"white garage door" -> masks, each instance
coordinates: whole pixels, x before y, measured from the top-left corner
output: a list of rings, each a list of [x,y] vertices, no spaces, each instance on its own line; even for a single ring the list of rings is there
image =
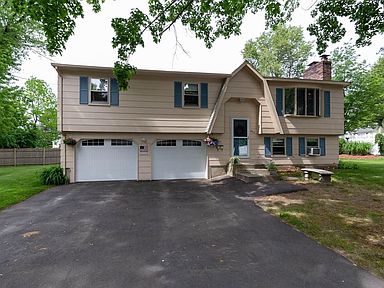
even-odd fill
[[[88,140],[84,140],[77,144],[76,163],[76,181],[97,181],[120,180],[137,180],[137,146],[132,141],[123,139],[114,139],[110,140],[104,139],[92,139]]]
[[[207,166],[206,145],[202,141],[190,140],[159,140],[154,144],[152,152],[152,177],[154,180],[165,179],[184,179],[203,178],[207,178],[206,167]]]

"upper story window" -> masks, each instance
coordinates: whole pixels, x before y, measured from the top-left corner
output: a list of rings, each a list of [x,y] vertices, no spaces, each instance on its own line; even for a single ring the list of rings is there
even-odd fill
[[[284,89],[284,101],[285,105],[284,112],[287,115],[313,116],[320,116],[320,90],[313,88],[303,88],[300,87],[296,88],[288,88]]]
[[[93,103],[108,104],[109,102],[109,81],[108,79],[100,78],[91,78],[90,89],[90,102]]]
[[[183,103],[184,107],[199,107],[199,85],[194,83],[186,83],[184,84]]]

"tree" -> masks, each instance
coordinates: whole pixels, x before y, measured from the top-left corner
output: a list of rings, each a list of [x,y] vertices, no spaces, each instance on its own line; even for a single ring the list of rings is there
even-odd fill
[[[11,76],[12,71],[18,68],[22,60],[27,57],[28,52],[32,49],[38,53],[43,52],[44,50],[44,41],[40,24],[29,17],[24,15],[15,13],[11,1],[0,0],[1,9],[0,10],[0,90],[3,84],[9,86],[9,81],[12,77]]]
[[[56,101],[55,96],[45,82],[32,77],[26,83],[23,89],[12,87],[2,87],[0,90],[0,148],[13,148],[48,147],[52,145],[52,141],[58,138],[56,114]]]
[[[368,114],[367,121],[368,126],[376,126],[384,128],[384,56],[382,56],[373,66],[369,72],[367,76],[367,87],[366,91],[371,104],[369,108],[370,113]]]
[[[251,62],[258,71],[264,76],[281,77],[301,77],[304,71],[307,60],[311,53],[311,43],[306,41],[305,41],[302,27],[288,26],[280,24],[273,30],[267,31],[265,32],[254,40],[248,40],[242,52],[244,58]]]
[[[359,61],[358,58],[359,57],[354,46],[346,43],[343,47],[335,49],[332,53],[333,69],[333,79],[340,81],[348,81],[350,83],[345,92],[344,104],[345,118],[345,131],[352,131],[358,128],[384,126],[384,57],[381,57],[373,67],[369,68],[365,61]]]
[[[346,42],[342,47],[337,48],[331,53],[332,65],[332,76],[333,80],[350,82],[350,85],[346,88],[344,100],[345,131],[352,131],[358,128],[365,127],[366,119],[370,109],[366,93],[367,88],[366,83],[366,76],[368,71],[368,67],[365,61],[360,62],[358,59],[359,57],[354,46]]]
[[[114,72],[118,79],[120,88],[127,88],[129,79],[136,70],[129,63],[129,56],[135,52],[138,46],[144,46],[144,34],[148,31],[151,35],[154,42],[159,44],[163,35],[172,25],[178,21],[195,33],[196,38],[203,40],[209,49],[218,37],[227,38],[241,33],[241,26],[243,19],[247,12],[255,13],[261,11],[265,12],[267,27],[274,27],[279,23],[289,20],[294,10],[298,8],[300,0],[199,0],[148,0],[148,13],[134,8],[128,18],[114,18],[111,23],[115,31],[115,35],[112,41],[112,46],[118,50],[118,60],[115,64]],[[311,13],[315,21],[308,27],[310,34],[317,37],[317,48],[319,53],[323,53],[329,42],[338,42],[344,36],[346,31],[341,22],[340,18],[348,18],[350,22],[354,23],[356,32],[359,37],[357,41],[357,45],[367,45],[374,35],[383,33],[384,29],[383,15],[384,11],[384,0],[367,1],[353,0],[316,0]],[[83,8],[81,0],[65,0],[61,1],[53,0],[12,0],[12,6],[18,15],[27,17],[41,24],[47,41],[47,48],[50,53],[62,53],[69,36],[73,34],[76,18],[83,17]],[[86,0],[92,5],[95,12],[100,11],[103,0]]]
[[[41,147],[49,147],[52,145],[52,141],[58,139],[56,97],[48,85],[42,80],[32,77],[26,81],[23,93],[22,101],[26,109],[26,115],[30,125],[37,128],[37,139],[36,146]]]

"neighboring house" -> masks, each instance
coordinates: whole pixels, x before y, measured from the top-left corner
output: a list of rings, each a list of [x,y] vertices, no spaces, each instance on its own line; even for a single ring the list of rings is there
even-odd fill
[[[371,150],[371,154],[374,155],[380,155],[379,148],[378,144],[375,143],[375,138],[376,134],[381,133],[383,133],[382,128],[375,128],[377,129],[371,128],[362,128],[352,132],[348,132],[341,137],[347,140],[347,141],[362,142],[367,142],[372,144],[373,146]]]
[[[130,82],[128,91],[119,91],[117,81],[113,77],[112,68],[57,64],[52,64],[59,74],[58,104],[58,125],[64,139],[72,138],[78,141],[76,145],[61,145],[61,161],[71,181],[132,180],[210,178],[224,173],[230,157],[239,156],[243,164],[258,165],[274,161],[277,165],[324,166],[338,165],[338,136],[343,134],[343,89],[348,83],[330,80],[330,61],[324,58],[319,62],[312,63],[305,74],[309,79],[283,79],[262,77],[248,62],[244,62],[231,74],[139,70]],[[204,140],[209,136],[220,141],[218,146],[207,146]]]

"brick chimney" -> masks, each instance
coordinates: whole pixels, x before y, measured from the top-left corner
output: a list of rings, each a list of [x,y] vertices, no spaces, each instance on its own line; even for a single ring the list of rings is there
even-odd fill
[[[304,75],[303,77],[304,79],[323,80],[331,80],[332,70],[331,63],[332,62],[328,59],[329,55],[324,54],[319,57],[321,57],[321,61],[320,62],[316,61],[313,62],[308,65],[309,67],[304,71]]]

